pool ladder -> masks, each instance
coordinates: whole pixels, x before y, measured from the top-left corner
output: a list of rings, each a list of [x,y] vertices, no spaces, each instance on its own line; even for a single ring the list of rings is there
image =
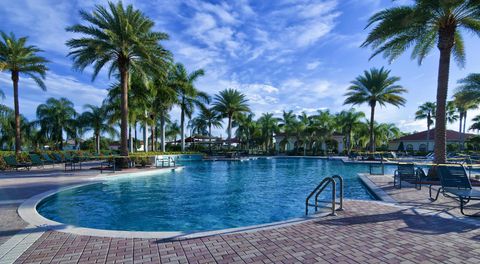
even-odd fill
[[[333,176],[324,178],[317,186],[308,196],[306,199],[306,210],[305,212],[308,216],[309,208],[311,206],[315,207],[315,212],[319,211],[318,210],[318,199],[319,195],[323,192],[328,185],[331,185],[331,192],[332,190],[331,199],[331,215],[336,215],[336,210],[340,211],[343,210],[344,183],[343,178],[337,174]],[[340,185],[340,205],[338,209],[336,209],[336,188],[337,182],[334,180],[337,179]],[[315,204],[310,204],[309,201],[315,194]]]

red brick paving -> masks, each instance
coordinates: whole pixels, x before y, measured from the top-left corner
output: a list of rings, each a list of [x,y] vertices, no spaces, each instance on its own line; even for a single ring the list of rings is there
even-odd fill
[[[358,201],[346,201],[346,210],[335,217],[326,217],[282,227],[239,233],[165,242],[152,239],[124,239],[81,236],[53,231],[47,232],[37,241],[18,259],[15,263],[320,263],[480,263],[480,231],[476,226],[463,222],[432,216],[419,215],[410,209],[403,209],[383,204]]]

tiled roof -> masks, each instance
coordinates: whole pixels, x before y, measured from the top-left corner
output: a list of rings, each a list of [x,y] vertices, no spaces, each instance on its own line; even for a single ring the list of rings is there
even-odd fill
[[[415,133],[401,137],[393,141],[425,141],[427,136],[427,131],[423,131],[421,132]],[[446,137],[448,142],[449,141],[457,141],[461,140],[461,133],[458,132],[453,130],[447,130]],[[430,132],[429,136],[429,140],[434,140],[435,136],[435,129],[431,129]],[[463,139],[467,139],[476,135],[472,134],[466,133]]]

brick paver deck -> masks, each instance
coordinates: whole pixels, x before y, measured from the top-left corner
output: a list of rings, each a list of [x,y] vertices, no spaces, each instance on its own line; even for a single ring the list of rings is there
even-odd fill
[[[232,234],[218,235],[200,238],[166,241],[151,239],[129,239],[82,236],[54,231],[47,231],[17,259],[15,263],[367,263],[480,263],[480,230],[476,224],[419,213],[416,206],[423,206],[416,199],[424,198],[424,191],[414,191],[406,187],[399,191],[388,188],[388,177],[372,179],[393,197],[405,205],[416,205],[412,207],[397,207],[383,203],[349,200],[345,202],[345,211],[339,212],[338,216],[319,218],[285,226]],[[57,179],[45,177],[42,181],[52,184],[59,184]],[[82,177],[70,179],[63,184],[79,181]],[[24,181],[17,179],[16,185],[21,187]],[[439,201],[453,207],[451,201]],[[438,205],[442,211],[446,208]],[[438,207],[428,207],[424,204],[429,209],[434,209]]]
[[[58,232],[47,232],[15,262],[17,263],[237,263],[356,263],[360,262],[381,263],[480,263],[480,230],[470,224],[433,216],[422,216],[409,209],[402,209],[383,204],[358,201],[346,201],[346,210],[335,217],[328,217],[272,229],[176,241],[163,242],[152,239],[127,239],[80,236]]]

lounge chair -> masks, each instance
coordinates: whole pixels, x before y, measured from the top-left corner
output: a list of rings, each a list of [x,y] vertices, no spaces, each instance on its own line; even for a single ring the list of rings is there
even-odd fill
[[[458,200],[460,204],[460,210],[463,215],[467,215],[464,212],[464,207],[472,200],[476,200],[480,201],[480,190],[473,188],[470,181],[467,173],[464,167],[460,165],[461,166],[437,166],[436,171],[440,178],[441,187],[438,190],[435,198],[432,197],[432,185],[430,185],[429,195],[432,201],[437,201],[440,191],[444,196],[452,198]],[[470,216],[480,216],[480,213],[475,215],[468,215]]]
[[[412,183],[414,183],[416,189],[420,189],[421,187],[420,180],[417,173],[415,169],[415,165],[412,163],[408,163],[406,164],[398,164],[397,170],[394,171],[394,187],[401,188],[402,188],[402,181],[406,181]]]
[[[44,162],[40,157],[38,154],[30,154],[29,157],[30,157],[31,165],[34,166],[40,167],[40,165],[43,169],[45,164]]]
[[[64,153],[65,171],[66,171],[68,166],[70,166],[70,170],[74,170],[76,169],[76,165],[78,164],[80,169],[82,169],[82,164],[81,160],[77,157],[72,156],[68,153],[66,152]]]
[[[43,159],[45,164],[52,164],[53,168],[55,163],[60,163],[50,157],[51,156],[46,153],[43,153],[42,156]]]
[[[65,160],[61,155],[57,153],[54,153],[52,154],[57,163],[64,163],[65,161]]]
[[[18,171],[19,168],[24,168],[28,170],[30,170],[31,166],[31,163],[27,162],[17,162],[17,160],[15,156],[5,156],[4,159],[5,163],[10,167],[14,168]]]

